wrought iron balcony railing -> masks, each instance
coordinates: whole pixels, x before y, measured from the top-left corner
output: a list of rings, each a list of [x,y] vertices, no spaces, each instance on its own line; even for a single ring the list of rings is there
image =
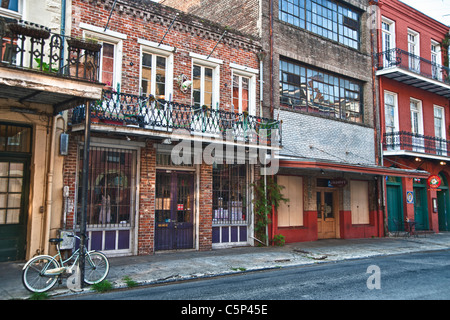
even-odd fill
[[[65,77],[94,82],[99,82],[99,53],[101,45],[92,41],[90,42],[53,33],[48,28],[21,20],[9,19],[0,17],[0,65],[29,70]]]
[[[384,133],[384,138],[383,145],[385,151],[409,151],[440,156],[449,156],[450,148],[450,141],[441,138],[416,134],[409,132],[401,131],[399,132]]]
[[[389,50],[375,54],[375,66],[377,70],[387,69],[396,67],[413,72],[422,76],[448,84],[450,84],[450,69],[435,62],[427,60],[421,57],[417,56],[398,48]]]
[[[103,90],[103,100],[94,101],[90,104],[91,116],[91,122],[99,122],[111,125],[122,126],[132,126],[155,131],[171,133],[178,129],[194,135],[204,135],[217,138],[263,145],[277,146],[281,145],[281,121],[249,115],[245,113],[237,113],[211,108],[186,105],[171,101],[157,100],[152,96],[140,96]],[[85,105],[80,105],[73,110],[72,123],[77,124],[83,123],[85,116]]]

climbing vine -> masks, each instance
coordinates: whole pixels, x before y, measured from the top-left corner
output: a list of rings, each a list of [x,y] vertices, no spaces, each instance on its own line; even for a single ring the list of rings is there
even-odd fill
[[[264,179],[262,176],[253,186],[255,191],[254,207],[255,213],[255,237],[264,244],[267,240],[266,232],[266,228],[271,221],[269,217],[272,211],[273,206],[276,210],[282,202],[287,202],[290,200],[283,197],[282,191],[284,187],[277,184],[275,180],[272,176],[268,176],[266,180],[266,187]]]

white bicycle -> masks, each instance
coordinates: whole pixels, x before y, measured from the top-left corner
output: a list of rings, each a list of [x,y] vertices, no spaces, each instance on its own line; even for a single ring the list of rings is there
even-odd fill
[[[60,243],[64,240],[59,238],[53,238],[48,241],[56,245],[58,253],[54,256],[46,255],[40,255],[33,258],[28,261],[23,268],[22,281],[26,289],[32,292],[45,292],[52,288],[59,279],[61,284],[61,277],[65,275],[72,275],[79,264],[80,252],[79,248],[67,259],[63,261],[60,250]],[[107,257],[102,253],[94,250],[88,252],[85,248],[85,274],[84,281],[90,285],[98,283],[104,280],[108,275],[110,266]],[[69,237],[73,237],[80,239],[77,235],[69,235]]]

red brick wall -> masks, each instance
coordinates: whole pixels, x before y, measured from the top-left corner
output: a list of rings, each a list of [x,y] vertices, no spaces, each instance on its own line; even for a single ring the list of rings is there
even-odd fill
[[[154,141],[148,140],[146,146],[147,147],[141,149],[140,168],[140,178],[139,211],[138,220],[139,218],[138,243],[138,254],[143,255],[153,253],[154,247],[155,212],[155,194],[156,172],[156,151],[153,146]]]
[[[210,165],[202,164],[200,167],[200,193],[199,218],[199,250],[210,250],[212,247],[212,166]]]
[[[214,23],[182,13],[172,8],[167,7],[149,1],[136,6],[142,2],[138,0],[118,1],[118,2],[109,22],[107,29],[127,35],[127,39],[123,41],[122,82],[121,91],[133,94],[139,94],[140,54],[140,46],[137,42],[138,38],[160,43],[177,12],[181,13],[165,38],[162,44],[177,48],[174,54],[174,91],[172,99],[178,103],[191,104],[190,93],[181,93],[175,79],[181,74],[185,74],[191,79],[192,58],[188,55],[191,52],[220,59],[224,62],[220,67],[220,107],[226,110],[230,109],[232,104],[231,75],[230,63],[235,63],[259,70],[259,62],[256,54],[260,49],[258,42],[228,28],[218,26]],[[72,0],[72,36],[82,37],[82,30],[78,27],[81,22],[103,28],[106,26],[111,8],[112,1],[88,0]],[[219,39],[226,29],[227,33],[218,44]],[[259,83],[255,91],[259,93]],[[213,50],[217,43],[217,47]]]
[[[74,215],[76,206],[75,197],[76,191],[77,169],[77,157],[78,141],[78,137],[70,134],[69,142],[68,155],[64,157],[63,174],[63,185],[69,187],[69,193],[67,210],[66,223],[66,228],[70,229],[74,227]]]

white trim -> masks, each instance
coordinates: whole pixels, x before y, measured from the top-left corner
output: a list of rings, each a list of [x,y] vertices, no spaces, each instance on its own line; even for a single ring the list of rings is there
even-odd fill
[[[102,28],[92,26],[84,24],[85,27],[90,27],[83,30],[83,38],[87,38],[90,37],[98,39],[101,43],[105,42],[114,45],[114,66],[113,81],[110,85],[114,90],[117,88],[117,84],[121,85],[122,81],[122,72],[123,50],[123,41],[126,37],[126,35],[111,31],[103,32]],[[100,61],[100,81],[102,81],[101,77],[102,75],[102,67],[103,46],[101,50]],[[100,32],[96,29],[101,29]],[[125,36],[125,38],[120,36]]]
[[[395,150],[391,151],[383,151],[383,156],[405,156],[425,158],[433,159],[437,160],[450,161],[450,156],[443,156],[432,154],[419,152],[400,150],[397,151]]]
[[[412,77],[416,78],[425,82],[428,82],[439,86],[448,89],[450,89],[450,85],[448,85],[440,81],[433,79],[428,78],[421,75],[417,73],[410,71],[398,67],[395,67],[391,68],[385,68],[381,70],[376,71],[376,76],[382,76],[387,74],[399,72]]]
[[[166,101],[172,100],[173,96],[174,68],[174,58],[173,51],[167,50],[164,48],[158,48],[156,43],[146,40],[138,39],[138,43],[141,43],[140,50],[140,57],[139,80],[139,89],[141,94],[142,86],[142,72],[143,66],[142,59],[144,53],[151,54],[156,56],[158,55],[166,58],[166,65],[165,98]],[[146,94],[150,94],[154,95],[156,84],[156,68],[152,68],[152,75],[151,92]],[[153,59],[157,59],[152,57],[152,65],[156,66],[156,61],[153,61]]]
[[[248,110],[249,115],[256,116],[256,82],[257,84],[256,75],[257,74],[232,68],[231,71],[232,71],[231,78],[231,83],[233,84],[234,79],[233,79],[235,75],[239,77],[245,77],[249,79],[249,83]],[[233,107],[240,113],[242,113],[241,98],[239,101],[239,105]],[[231,104],[233,104],[233,85],[231,85],[231,100],[232,98]],[[241,89],[242,91],[241,80],[239,85],[240,93],[241,97]]]
[[[394,122],[395,130],[393,131],[400,131],[399,126],[399,120],[398,93],[386,90],[384,90],[384,95],[383,99],[384,103],[385,123],[384,124],[386,130],[386,112],[385,108],[386,104],[386,98],[385,100],[386,94],[388,94],[394,96],[394,108],[395,106]]]
[[[114,31],[107,29],[105,32],[104,28],[91,25],[86,23],[80,22],[79,27],[82,29],[100,34],[102,37],[107,36],[120,39],[122,40],[126,40],[128,35]]]
[[[249,77],[250,77],[256,74],[256,75],[260,73],[259,69],[256,69],[233,63],[230,63],[230,68],[235,69],[240,71],[245,75]]]
[[[139,38],[138,39],[138,44],[140,44],[144,46],[152,48],[153,51],[158,54],[165,55],[169,56],[168,55],[173,53],[177,50],[175,48],[167,45],[161,44],[160,46],[158,43],[151,41]]]
[[[189,55],[191,58],[196,59],[202,61],[198,63],[209,64],[209,66],[216,66],[219,64],[223,64],[223,60],[215,58],[209,57],[195,53],[191,52],[190,51]]]

